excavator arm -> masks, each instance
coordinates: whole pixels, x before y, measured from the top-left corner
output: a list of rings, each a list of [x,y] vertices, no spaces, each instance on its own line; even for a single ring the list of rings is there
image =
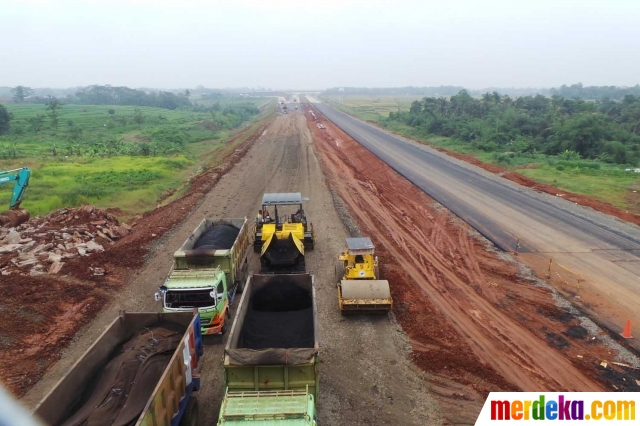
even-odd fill
[[[24,168],[6,171],[0,171],[0,184],[11,182],[14,182],[14,185],[10,202],[8,215],[11,226],[16,226],[27,221],[29,218],[29,212],[19,208],[21,202],[22,202],[24,194],[28,185],[31,173],[29,168],[24,167]]]

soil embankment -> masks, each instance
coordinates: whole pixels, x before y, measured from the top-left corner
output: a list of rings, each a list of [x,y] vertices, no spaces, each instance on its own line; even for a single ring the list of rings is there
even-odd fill
[[[383,278],[389,279],[395,304],[394,312],[404,330],[412,338],[413,358],[420,367],[433,375],[433,390],[442,396],[441,403],[457,407],[468,401],[468,414],[481,404],[489,391],[537,390],[558,391],[594,391],[619,388],[625,382],[629,384],[628,390],[637,390],[631,370],[616,372],[628,378],[610,380],[599,364],[602,360],[614,358],[616,352],[597,339],[602,337],[598,330],[586,330],[577,316],[558,305],[551,290],[530,277],[524,276],[518,264],[495,250],[473,230],[315,111],[307,114],[308,124],[314,136],[316,148],[331,187],[340,197],[364,233],[373,239],[380,257]],[[452,421],[468,421],[461,409]]]
[[[77,333],[69,332],[73,339],[46,374],[22,399],[25,404],[34,406],[115,317],[120,309],[132,311],[156,311],[160,309],[153,296],[166,277],[171,267],[172,255],[204,218],[256,216],[264,192],[300,192],[311,199],[305,205],[305,211],[319,236],[315,249],[306,254],[306,269],[315,276],[320,353],[320,382],[321,395],[318,401],[318,424],[365,426],[376,424],[421,425],[442,424],[438,408],[426,387],[423,375],[410,361],[406,335],[387,317],[363,318],[343,318],[338,310],[333,268],[336,257],[344,247],[344,239],[347,235],[340,221],[311,143],[311,138],[303,115],[298,111],[277,118],[262,132],[241,160],[209,189],[199,195],[201,201],[182,222],[168,230],[162,239],[157,239],[143,261],[144,267],[128,269],[128,284],[116,286],[117,292],[108,292],[108,305]],[[224,393],[221,361],[227,336],[210,336],[205,338],[205,353],[200,366],[202,386],[197,399],[207,402],[209,409],[200,411],[200,424],[215,424]],[[253,256],[250,262],[252,273],[259,269],[258,256]],[[135,227],[144,226],[142,218]],[[146,227],[151,233],[156,229]],[[155,226],[163,226],[159,220]]]

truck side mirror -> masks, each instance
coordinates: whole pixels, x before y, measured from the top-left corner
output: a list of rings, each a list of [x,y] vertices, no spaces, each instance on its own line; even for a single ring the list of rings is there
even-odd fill
[[[155,297],[155,301],[157,302],[162,300],[161,299],[160,293],[156,292],[154,296]]]

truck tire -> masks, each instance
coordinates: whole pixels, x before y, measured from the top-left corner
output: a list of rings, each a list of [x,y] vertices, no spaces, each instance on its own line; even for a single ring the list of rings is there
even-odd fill
[[[198,420],[198,402],[195,396],[191,396],[188,401],[184,412],[179,424],[179,426],[197,426]]]
[[[227,330],[227,321],[225,320],[221,328],[221,333],[219,334],[223,335],[226,334]]]

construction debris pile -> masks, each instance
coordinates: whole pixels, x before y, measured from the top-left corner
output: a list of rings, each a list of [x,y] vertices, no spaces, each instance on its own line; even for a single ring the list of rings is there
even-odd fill
[[[38,216],[15,228],[0,228],[0,275],[29,275],[34,276],[59,273],[67,260],[79,257],[88,256],[92,253],[105,251],[105,245],[111,244],[130,233],[131,227],[118,221],[117,217],[89,205],[73,209],[60,209],[46,216]],[[94,274],[99,275],[104,274],[102,268],[95,268]]]

